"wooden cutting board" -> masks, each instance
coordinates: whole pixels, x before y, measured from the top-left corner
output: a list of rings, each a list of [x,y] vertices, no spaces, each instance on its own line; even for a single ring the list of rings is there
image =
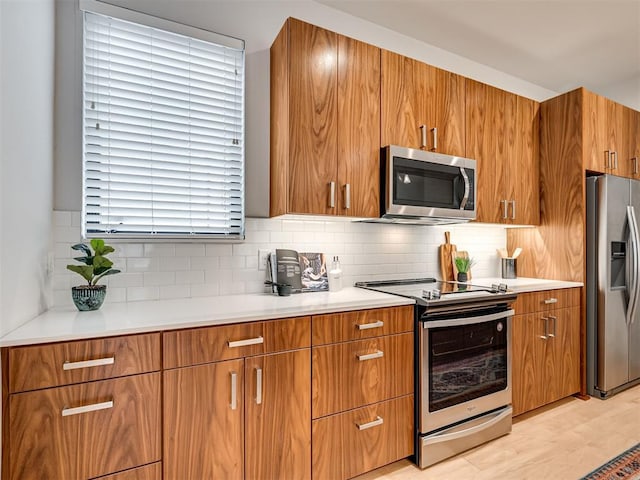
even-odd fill
[[[454,274],[453,268],[452,261],[453,254],[457,251],[457,246],[450,243],[450,232],[446,231],[445,234],[445,243],[439,246],[439,256],[440,264],[441,276],[444,281],[451,281],[455,279]]]

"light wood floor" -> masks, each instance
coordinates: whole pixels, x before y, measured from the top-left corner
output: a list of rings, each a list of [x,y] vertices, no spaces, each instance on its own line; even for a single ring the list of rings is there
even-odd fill
[[[576,480],[632,446],[640,442],[640,384],[605,401],[592,398],[586,401],[570,398],[517,417],[514,421],[512,433],[423,470],[418,469],[413,463],[403,460],[358,477],[358,480],[389,480],[393,479],[442,480]]]

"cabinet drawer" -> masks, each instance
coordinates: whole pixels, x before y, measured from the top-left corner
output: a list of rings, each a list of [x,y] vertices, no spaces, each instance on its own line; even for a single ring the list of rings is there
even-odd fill
[[[160,333],[125,336],[42,345],[9,348],[9,388],[11,393],[117,377],[160,370]]]
[[[320,345],[334,343],[413,331],[414,307],[408,306],[365,310],[314,316],[312,320],[312,345]]]
[[[9,448],[9,478],[17,480],[49,478],[71,480],[92,478],[159,461],[161,457],[160,418],[160,372],[16,394],[9,396],[9,443],[2,448]]]
[[[312,477],[320,479],[343,479],[350,478],[406,457],[412,455],[414,451],[413,425],[414,419],[413,394],[388,401],[379,403],[345,413],[314,420],[312,424],[313,445],[312,454]]]
[[[310,347],[310,316],[275,320],[172,331],[163,333],[163,358],[164,368],[174,368],[213,362],[282,351]]]
[[[524,314],[575,306],[580,306],[580,298],[581,288],[569,288],[567,289],[559,289],[534,292],[530,292],[519,294],[517,299],[514,303],[514,308],[517,314]]]
[[[162,480],[162,466],[161,462],[151,464],[128,470],[114,474],[96,478],[95,480]]]
[[[413,393],[414,383],[414,356],[413,333],[396,335],[312,348],[312,417],[316,418],[359,407],[396,397]]]

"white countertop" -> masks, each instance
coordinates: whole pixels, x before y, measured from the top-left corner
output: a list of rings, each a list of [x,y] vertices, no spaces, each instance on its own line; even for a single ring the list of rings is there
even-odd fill
[[[274,294],[252,294],[119,303],[105,303],[100,310],[89,312],[79,312],[73,307],[51,309],[1,338],[0,347],[53,342],[193,327],[215,325],[344,311],[415,304],[411,299],[352,287],[336,292],[317,292],[296,294],[286,297],[280,297]]]
[[[477,285],[490,286],[493,284],[506,284],[508,288],[517,293],[521,293],[546,290],[582,287],[584,283],[567,281],[542,279],[519,277],[515,279],[506,279],[498,277],[487,277],[477,278],[473,277],[469,283]]]
[[[412,299],[352,287],[336,292],[319,292],[296,294],[283,298],[273,294],[254,294],[118,303],[106,303],[100,310],[91,312],[78,312],[74,307],[50,309],[0,339],[0,347],[34,344],[195,327],[345,311],[414,304]],[[583,283],[526,278],[507,279],[487,277],[472,279],[470,283],[486,286],[505,282],[508,287],[518,293],[563,288],[582,287]]]

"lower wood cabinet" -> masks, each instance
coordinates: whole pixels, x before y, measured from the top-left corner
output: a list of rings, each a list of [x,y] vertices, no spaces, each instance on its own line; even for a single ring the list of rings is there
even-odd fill
[[[94,480],[161,480],[162,476],[162,467],[161,462],[155,463],[135,468],[114,474],[101,477]]]
[[[512,374],[514,415],[520,414],[576,393],[580,392],[580,306],[567,306],[563,308],[546,309],[533,313],[516,314],[512,323],[512,342],[513,362]],[[579,301],[579,293],[575,298]]]
[[[160,372],[14,394],[8,397],[8,431],[2,448],[8,449],[9,468],[7,473],[3,468],[3,478],[16,479],[47,479],[84,480],[159,461],[161,457],[160,400]]]
[[[341,479],[350,478],[413,454],[414,448],[414,405],[413,394],[399,398],[378,403],[354,410],[318,419],[313,421],[313,479]]]

